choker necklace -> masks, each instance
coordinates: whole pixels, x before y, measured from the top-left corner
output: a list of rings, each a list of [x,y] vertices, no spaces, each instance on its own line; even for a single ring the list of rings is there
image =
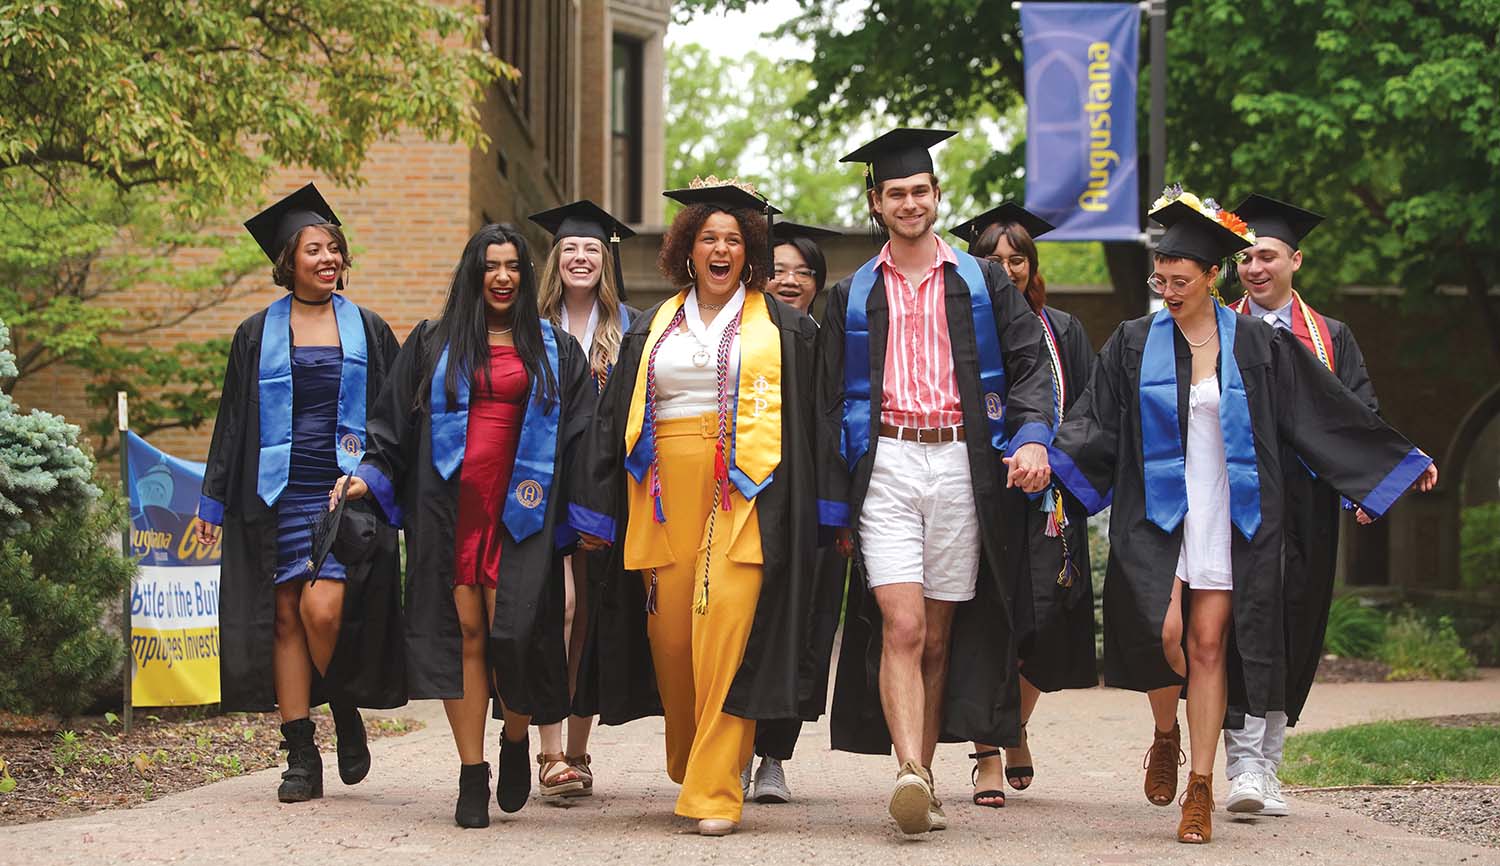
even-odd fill
[[[323,306],[331,303],[333,296],[331,293],[325,300],[317,301],[309,301],[297,296],[293,291],[292,296],[296,302],[309,306]]]
[[[699,309],[715,311],[724,309],[725,304],[710,304],[699,301],[698,304]]]

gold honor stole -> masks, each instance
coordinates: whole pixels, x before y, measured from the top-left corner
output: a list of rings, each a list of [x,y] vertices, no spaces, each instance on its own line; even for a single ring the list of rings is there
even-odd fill
[[[758,520],[754,506],[756,494],[768,484],[780,462],[782,450],[782,360],[779,329],[771,319],[764,293],[747,289],[742,309],[738,336],[739,370],[734,399],[734,414],[727,423],[731,499],[728,510],[734,515],[729,559],[746,564],[763,563]],[[624,551],[624,567],[633,570],[664,567],[690,554],[673,552],[661,524],[655,518],[655,501],[650,490],[650,471],[640,479],[627,472],[629,518]],[[648,359],[686,301],[686,289],[661,304],[653,319],[637,371],[624,436],[625,453],[630,456],[639,445],[652,447],[652,463],[655,459],[655,431],[647,429]],[[662,517],[672,519],[668,504]],[[753,523],[756,532],[744,531]],[[714,508],[721,507],[716,493]]]

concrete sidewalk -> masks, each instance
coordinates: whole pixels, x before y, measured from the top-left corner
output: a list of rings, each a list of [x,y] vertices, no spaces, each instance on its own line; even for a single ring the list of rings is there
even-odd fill
[[[693,822],[672,815],[675,788],[664,774],[660,719],[599,730],[592,744],[599,795],[567,808],[537,802],[508,817],[493,806],[490,829],[461,831],[451,822],[458,767],[440,705],[428,701],[397,712],[427,721],[423,732],[373,743],[374,770],[361,786],[343,788],[327,755],[327,797],[315,803],[286,806],[275,801],[278,770],[230,779],[133,809],[0,829],[0,864],[197,863],[279,863],[318,866],[492,861],[573,864],[684,862],[795,864],[1045,864],[1500,864],[1500,851],[1416,836],[1347,811],[1294,800],[1291,818],[1231,821],[1222,809],[1215,813],[1215,842],[1191,847],[1173,841],[1179,809],[1152,807],[1142,795],[1141,759],[1149,743],[1150,715],[1143,695],[1100,689],[1044,697],[1030,728],[1038,781],[999,811],[970,805],[968,748],[941,746],[935,768],[951,829],[909,841],[898,836],[884,810],[894,771],[893,760],[829,752],[826,725],[807,725],[796,758],[786,765],[795,802],[780,806],[747,805],[741,833],[723,840],[695,836]],[[1495,711],[1500,705],[1500,670],[1474,682],[1322,685],[1314,690],[1301,731],[1379,719]],[[1228,790],[1221,770],[1214,783],[1220,801]]]

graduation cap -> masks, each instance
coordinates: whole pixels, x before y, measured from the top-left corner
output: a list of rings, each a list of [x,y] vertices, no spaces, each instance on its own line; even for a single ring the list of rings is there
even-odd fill
[[[578,237],[593,238],[612,245],[612,254],[617,291],[622,302],[626,299],[626,293],[619,253],[619,243],[636,235],[629,227],[590,200],[580,200],[556,208],[531,215],[528,219],[553,235],[555,244],[566,237]]]
[[[971,247],[990,226],[996,224],[1019,224],[1025,228],[1033,240],[1051,231],[1055,228],[1052,224],[1032,213],[1013,201],[1008,201],[949,230],[953,234],[966,240]]]
[[[247,220],[244,225],[274,265],[289,241],[302,229],[309,226],[327,223],[341,225],[340,221],[313,183],[309,183]]]
[[[1247,222],[1257,235],[1273,237],[1285,242],[1294,250],[1298,249],[1301,240],[1325,218],[1321,215],[1257,193],[1252,193],[1234,209],[1235,213]]]
[[[785,241],[797,238],[805,238],[815,242],[824,239],[843,236],[841,232],[821,227],[796,223],[783,220],[775,224],[771,232],[774,241]]]
[[[929,148],[956,134],[951,130],[908,128],[903,127],[889,131],[841,158],[840,162],[867,163],[866,186],[872,188],[877,183],[894,178],[902,178],[925,172],[935,172]]]
[[[312,548],[306,564],[309,581],[315,581],[331,553],[346,567],[367,561],[374,552],[379,520],[369,506],[359,502],[350,503],[346,496],[349,479],[338,486],[333,509],[323,512],[312,527]]]
[[[1156,255],[1177,258],[1187,258],[1211,265],[1216,264],[1238,252],[1253,245],[1246,239],[1184,201],[1173,201],[1150,214],[1150,218],[1167,228],[1154,250]]]
[[[774,236],[775,228],[774,216],[782,212],[747,184],[743,184],[734,179],[721,180],[712,175],[705,179],[695,177],[688,187],[664,191],[663,195],[685,206],[708,205],[725,210],[745,209],[763,213],[768,220],[768,233]],[[772,264],[769,260],[766,264],[768,274],[772,272]],[[769,247],[766,255],[772,256]]]

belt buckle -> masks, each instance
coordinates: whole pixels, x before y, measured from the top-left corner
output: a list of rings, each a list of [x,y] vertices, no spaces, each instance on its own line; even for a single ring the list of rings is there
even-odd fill
[[[700,423],[700,435],[704,438],[708,438],[717,439],[719,419],[717,413],[703,413],[699,415]]]
[[[941,428],[918,428],[916,431],[918,437],[917,441],[922,444],[935,444],[941,442]]]

